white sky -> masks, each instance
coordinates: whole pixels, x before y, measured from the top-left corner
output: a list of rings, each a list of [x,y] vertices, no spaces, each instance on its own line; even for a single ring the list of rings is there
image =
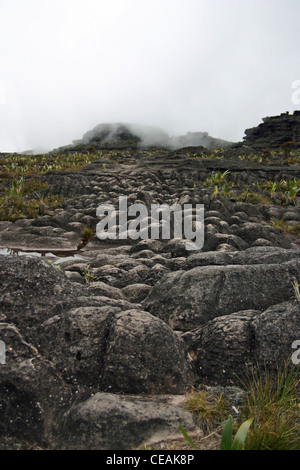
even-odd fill
[[[300,78],[300,0],[0,0],[0,151],[19,151],[35,148],[49,150],[81,138],[86,131],[103,122],[128,122],[158,126],[172,135],[184,134],[189,131],[206,131],[214,137],[240,141],[246,128],[258,125],[263,117],[300,109],[292,100],[292,83]]]

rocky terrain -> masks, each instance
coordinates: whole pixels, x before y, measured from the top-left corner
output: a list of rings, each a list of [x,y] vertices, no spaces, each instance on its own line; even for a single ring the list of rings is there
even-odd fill
[[[104,155],[77,171],[49,171],[41,177],[48,184],[45,194],[64,198],[62,208],[36,218],[0,222],[1,269],[0,318],[0,339],[6,344],[6,363],[0,366],[0,388],[2,448],[89,449],[129,449],[177,436],[179,423],[192,435],[202,433],[191,414],[181,406],[185,396],[194,388],[221,389],[228,400],[228,410],[239,406],[241,397],[240,381],[253,366],[266,365],[270,370],[291,356],[293,342],[300,339],[300,304],[296,288],[300,279],[300,238],[299,183],[300,167],[297,157],[288,161],[279,152],[260,153],[248,146],[241,144],[221,150],[209,150],[203,147],[145,150],[131,148]],[[100,204],[111,204],[118,208],[118,197],[126,195],[130,204],[140,202],[150,210],[151,204],[204,204],[205,235],[203,249],[188,251],[185,239],[101,240],[96,236],[97,208]],[[82,233],[88,227],[94,235],[83,243]]]

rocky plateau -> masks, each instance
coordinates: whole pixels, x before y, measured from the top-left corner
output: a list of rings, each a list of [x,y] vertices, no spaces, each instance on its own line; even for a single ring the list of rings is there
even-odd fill
[[[47,192],[64,198],[63,206],[52,213],[35,218],[0,222],[0,279],[0,338],[5,345],[5,363],[0,364],[1,448],[86,449],[110,450],[135,448],[178,436],[178,424],[192,435],[202,432],[190,413],[182,407],[183,398],[193,389],[223,389],[230,410],[239,406],[241,389],[236,375],[242,379],[251,368],[261,364],[272,370],[291,356],[293,342],[300,339],[300,302],[295,295],[295,287],[300,280],[299,195],[284,198],[280,191],[269,197],[268,182],[299,181],[300,166],[298,161],[288,163],[277,153],[262,155],[248,142],[227,146],[220,151],[202,146],[154,149],[120,148],[109,159],[101,157],[78,171],[49,171],[42,176],[48,184]],[[97,237],[97,208],[106,203],[118,208],[119,196],[127,196],[128,204],[139,203],[150,209],[152,204],[204,204],[204,246],[197,250],[188,250],[185,238],[101,240]],[[219,181],[208,185],[210,176],[218,173],[226,177],[227,190]],[[87,243],[82,243],[81,232],[86,226],[94,233]],[[86,136],[79,145],[95,146],[94,132],[91,139]]]

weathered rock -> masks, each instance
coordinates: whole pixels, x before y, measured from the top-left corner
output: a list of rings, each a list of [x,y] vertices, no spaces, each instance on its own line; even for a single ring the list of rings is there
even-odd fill
[[[216,233],[208,234],[205,240],[203,251],[212,251],[217,249],[219,245],[225,244],[232,246],[236,250],[246,250],[249,246],[248,242],[242,238],[236,235],[232,234]]]
[[[180,405],[184,397],[146,397],[127,395],[116,395],[108,393],[97,393],[86,401],[71,408],[65,415],[61,429],[61,435],[57,445],[57,450],[128,450],[144,445],[148,445],[166,438],[179,437],[178,423],[192,436],[200,434],[193,421],[191,414],[183,410]]]
[[[271,306],[253,320],[252,324],[254,340],[254,355],[257,363],[268,368],[275,369],[285,361],[290,361],[293,352],[292,345],[295,340],[299,340],[300,336],[300,301],[293,302],[289,301],[276,305]]]
[[[58,430],[60,417],[67,409],[72,398],[71,390],[54,368],[53,364],[42,357],[34,347],[25,340],[15,325],[7,323],[0,323],[0,338],[5,343],[6,353],[6,363],[0,366],[0,395],[1,409],[0,434],[5,437],[12,436],[47,447],[52,447]]]
[[[235,232],[236,235],[241,238],[247,243],[251,245],[258,239],[262,238],[268,240],[273,243],[277,244],[278,239],[282,238],[280,232],[273,227],[267,225],[263,225],[259,223],[250,222],[246,222],[241,225]]]
[[[278,264],[286,262],[294,259],[295,260],[300,259],[300,248],[290,249],[286,249],[278,247],[260,246],[258,247],[252,247],[246,250],[239,252],[233,254],[231,258],[231,264],[245,265],[250,264]]]
[[[84,279],[80,274],[80,273],[72,271],[65,271],[65,274],[69,281],[74,282],[76,282],[83,285],[86,283]]]
[[[263,310],[274,304],[289,300],[293,294],[292,286],[293,278],[299,276],[300,270],[300,260],[293,260],[285,263],[275,264],[212,266],[197,267],[185,272],[180,271],[166,275],[155,285],[147,298],[143,301],[143,308],[164,321],[174,329],[186,331],[197,327],[216,317],[242,310],[255,309]]]
[[[300,337],[300,303],[290,301],[274,305],[264,311],[250,310],[238,312],[216,318],[195,330],[182,335],[189,353],[194,359],[195,372],[199,377],[200,383],[206,382],[211,385],[219,384],[228,385],[233,384],[241,386],[244,379],[258,366],[270,370],[277,370],[285,362],[291,364],[292,343]]]
[[[61,229],[47,225],[48,226],[31,229],[30,227],[25,227],[17,224],[17,222],[0,232],[0,246],[17,250],[44,251],[52,252],[53,251],[76,251],[81,240],[79,235],[74,232],[67,232]]]
[[[103,282],[92,282],[87,288],[87,292],[89,295],[98,296],[104,296],[109,297],[113,299],[124,299],[124,296],[121,290],[115,287],[109,285]]]
[[[129,393],[179,393],[185,390],[191,380],[190,371],[184,353],[183,345],[173,331],[160,319],[140,310],[133,309],[115,315],[110,327],[105,354],[101,384],[102,390]]]
[[[183,265],[183,269],[189,270],[198,266],[226,265],[232,264],[232,260],[233,256],[229,253],[212,251],[210,252],[205,252],[193,254],[186,259]]]
[[[45,355],[50,356],[55,367],[62,373],[69,383],[89,387],[93,390],[101,390],[101,375],[107,347],[107,338],[110,326],[113,316],[122,310],[116,305],[104,305],[89,307],[85,306],[67,310],[60,315],[53,316],[41,326],[41,334],[48,339],[49,345],[44,344],[42,349]]]
[[[192,378],[185,355],[183,345],[171,329],[160,320],[146,312],[137,309],[136,304],[132,304],[119,300],[114,300],[103,297],[94,297],[99,306],[87,306],[83,301],[83,306],[67,310],[58,315],[52,316],[40,326],[41,335],[48,340],[41,343],[41,349],[46,357],[50,357],[54,365],[63,375],[69,383],[87,387],[94,391],[113,391],[129,393],[172,393],[184,390]]]
[[[125,297],[127,300],[132,301],[136,303],[140,302],[145,299],[151,290],[151,286],[150,286],[146,284],[133,284],[127,286],[122,289],[122,293]]]
[[[0,281],[2,289],[0,294],[1,312],[1,320],[7,322],[15,324],[21,332],[25,339],[39,349],[39,346],[43,340],[41,336],[40,325],[49,318],[60,313],[65,309],[74,305],[75,300],[78,296],[83,295],[83,287],[68,280],[63,271],[57,269],[48,262],[40,258],[31,256],[0,256]]]
[[[163,252],[161,253],[170,253],[172,257],[180,257],[189,255],[192,252],[188,248],[189,241],[188,243],[187,240],[181,239],[170,239],[165,245],[161,251]]]
[[[215,318],[196,330],[192,332],[192,340],[189,338],[189,349],[196,355],[195,370],[200,379],[200,383],[204,381],[210,384],[241,385],[237,380],[243,378],[248,369],[253,363],[253,334],[251,326],[251,320],[261,312],[253,310],[247,310]]]

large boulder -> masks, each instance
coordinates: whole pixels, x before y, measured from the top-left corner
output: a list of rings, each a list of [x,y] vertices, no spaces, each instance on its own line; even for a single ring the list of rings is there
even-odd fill
[[[262,312],[255,310],[242,311],[215,318],[197,329],[182,335],[189,355],[194,358],[195,371],[201,383],[229,385],[234,384],[239,385],[254,368],[258,367],[276,370],[284,363],[291,363],[291,357],[293,352],[292,343],[300,338],[300,302],[289,301],[274,305]]]
[[[168,438],[181,437],[178,428],[179,423],[191,435],[200,433],[196,428],[191,415],[182,408],[176,397],[148,397],[110,394],[111,393],[98,393],[85,401],[72,407],[66,414],[62,423],[61,435],[57,445],[57,450],[127,450]]]
[[[37,257],[31,256],[0,256],[0,281],[1,287],[0,300],[1,306],[0,321],[14,323],[21,332],[25,339],[39,349],[40,345],[43,340],[41,336],[41,326],[43,322],[67,309],[74,305],[75,299],[84,294],[84,288],[77,284],[70,282],[62,271],[56,268],[47,261]]]
[[[35,252],[33,251],[56,252],[72,252],[76,251],[81,241],[80,234],[72,230],[65,230],[58,224],[54,222],[54,219],[49,216],[45,216],[32,220],[20,219],[0,232],[0,246],[8,248],[12,250],[19,251],[21,250]]]
[[[159,319],[146,312],[136,309],[122,311],[115,300],[115,305],[105,305],[97,307],[80,307],[66,311],[60,316],[53,317],[43,324],[43,333],[48,339],[52,339],[46,356],[51,356],[53,363],[64,375],[69,382],[88,387],[94,391],[110,391],[128,393],[178,393],[186,389],[192,378],[184,352],[184,346],[175,333]]]
[[[14,325],[6,323],[0,323],[0,336],[5,345],[6,353],[5,364],[0,365],[0,397],[1,409],[0,434],[4,439],[10,436],[46,447],[52,447],[58,428],[58,424],[62,414],[68,409],[71,397],[70,387],[65,383],[50,361],[45,360],[31,344],[26,341],[20,332]]]
[[[133,309],[115,315],[110,327],[110,333],[107,341],[102,378],[102,386],[105,390],[129,393],[179,393],[185,390],[190,384],[191,376],[184,353],[183,345],[175,333],[160,319],[140,310]]]
[[[216,385],[228,385],[237,384],[238,376],[242,377],[249,366],[253,364],[253,334],[251,324],[252,320],[260,313],[255,310],[247,310],[218,317],[206,323],[205,325],[183,335],[185,339],[189,353],[194,359],[195,371],[199,379],[200,383],[206,383]]]
[[[299,278],[300,269],[300,261],[296,259],[280,264],[272,264],[209,266],[198,267],[185,271],[172,272],[163,277],[153,288],[142,304],[145,310],[160,318],[172,328],[178,330],[187,331],[202,325],[216,317],[248,309],[263,310],[274,304],[289,300],[293,297],[293,277]]]
[[[117,296],[111,296],[112,289],[104,290],[101,283],[99,292],[105,295],[89,295],[94,291],[89,288],[69,281],[64,272],[55,268],[45,261],[32,257],[12,257],[0,257],[2,268],[0,275],[3,287],[0,300],[2,304],[1,321],[13,324],[19,329],[25,340],[31,343],[45,358],[49,360],[68,382],[76,386],[86,387],[94,391],[105,390],[132,393],[172,393],[184,390],[190,380],[188,364],[184,352],[184,348],[178,337],[163,321],[140,309],[139,305]]]
[[[300,339],[300,301],[296,301],[285,302],[271,306],[262,313],[253,319],[252,325],[254,340],[254,353],[255,359],[260,365],[265,365],[269,368],[275,368],[279,365],[281,361],[289,361],[294,351],[291,346],[295,341]]]

